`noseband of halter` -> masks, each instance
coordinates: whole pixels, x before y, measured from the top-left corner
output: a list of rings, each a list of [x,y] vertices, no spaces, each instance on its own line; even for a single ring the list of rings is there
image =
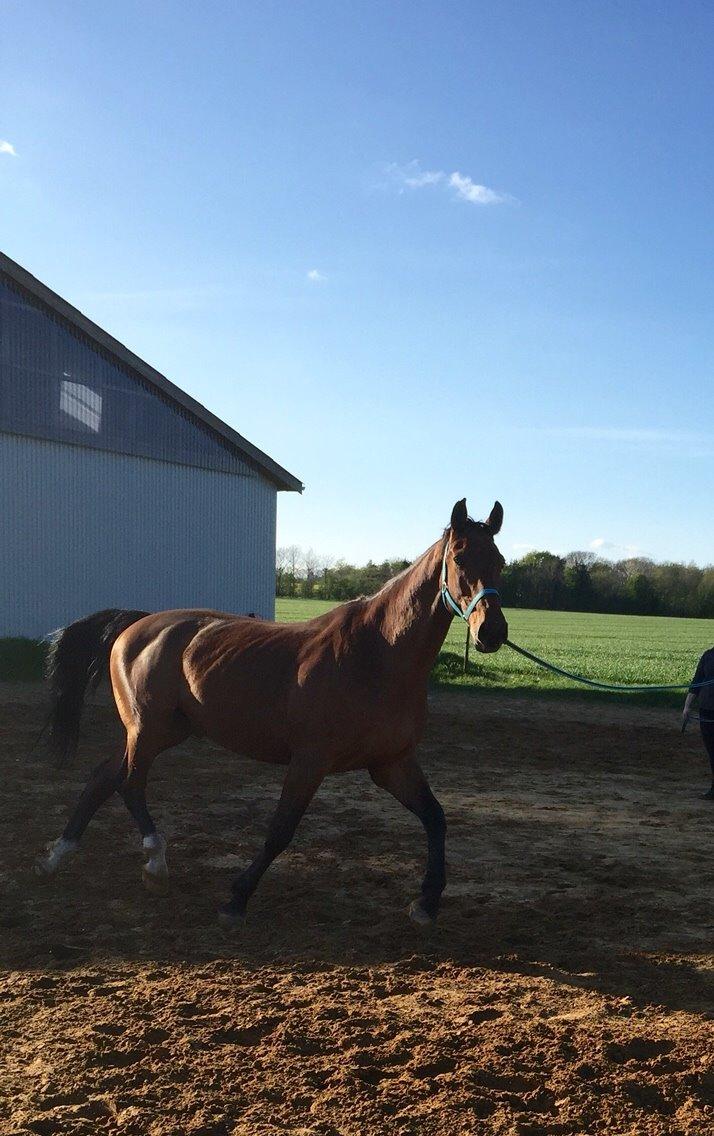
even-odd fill
[[[447,542],[443,556],[441,578],[441,597],[447,611],[451,611],[464,620],[468,620],[478,604],[483,598],[489,595],[499,596],[498,590],[490,587],[484,588],[475,594],[464,612],[450,593],[447,583],[447,569],[446,562],[450,544]]]

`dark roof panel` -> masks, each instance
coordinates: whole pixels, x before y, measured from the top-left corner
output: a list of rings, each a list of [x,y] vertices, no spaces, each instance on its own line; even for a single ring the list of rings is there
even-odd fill
[[[182,418],[192,420],[203,434],[217,436],[216,440],[240,461],[255,469],[275,484],[278,490],[302,492],[303,486],[300,481],[194,399],[141,359],[4,254],[0,252],[0,270],[12,282],[32,297],[51,313],[80,333],[100,349],[102,355],[113,357],[124,372],[129,370],[143,386],[156,392],[163,402],[173,406],[182,412]],[[70,380],[62,385],[68,389],[61,394],[65,400],[82,395],[70,389],[75,385]],[[85,417],[91,417],[92,407],[77,407]],[[188,464],[200,464],[189,457]]]

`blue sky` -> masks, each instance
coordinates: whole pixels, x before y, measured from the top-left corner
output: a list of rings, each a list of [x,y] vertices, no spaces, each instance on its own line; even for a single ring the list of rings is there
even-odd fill
[[[509,558],[531,547],[712,562],[714,163],[712,147],[714,9],[698,2],[336,3],[4,2],[0,46],[0,247],[305,481],[306,493],[280,495],[278,541],[360,561],[418,553],[436,538],[457,498],[466,495],[473,515],[485,516],[497,496],[506,508],[501,548]]]

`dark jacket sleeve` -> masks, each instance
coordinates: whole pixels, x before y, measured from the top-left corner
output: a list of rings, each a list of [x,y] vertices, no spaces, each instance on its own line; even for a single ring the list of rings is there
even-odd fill
[[[701,688],[698,687],[694,689],[695,685],[705,679],[705,655],[702,655],[699,661],[694,675],[691,682],[689,690],[690,694],[698,695]]]

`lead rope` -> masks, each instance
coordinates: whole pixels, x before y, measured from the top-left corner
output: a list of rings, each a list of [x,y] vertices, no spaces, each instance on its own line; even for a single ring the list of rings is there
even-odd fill
[[[628,692],[640,692],[678,690],[692,690],[714,684],[714,679],[704,680],[697,683],[689,683],[654,685],[619,684],[599,682],[558,667],[534,654],[514,644],[511,640],[507,639],[505,644],[519,654],[540,666],[554,673],[585,685],[596,688],[606,690]]]
[[[516,645],[511,640],[506,640],[505,645],[541,667],[559,675],[588,686],[605,690],[629,692],[635,693],[653,691],[679,690],[686,689],[691,690],[714,684],[714,679],[706,680],[696,683],[657,685],[644,685],[610,684],[596,681],[563,669]],[[470,631],[467,627],[463,664],[463,674],[467,673],[469,659]],[[714,719],[704,718],[700,715],[690,713],[688,720],[714,725]],[[683,723],[681,733],[686,731],[687,719]]]

